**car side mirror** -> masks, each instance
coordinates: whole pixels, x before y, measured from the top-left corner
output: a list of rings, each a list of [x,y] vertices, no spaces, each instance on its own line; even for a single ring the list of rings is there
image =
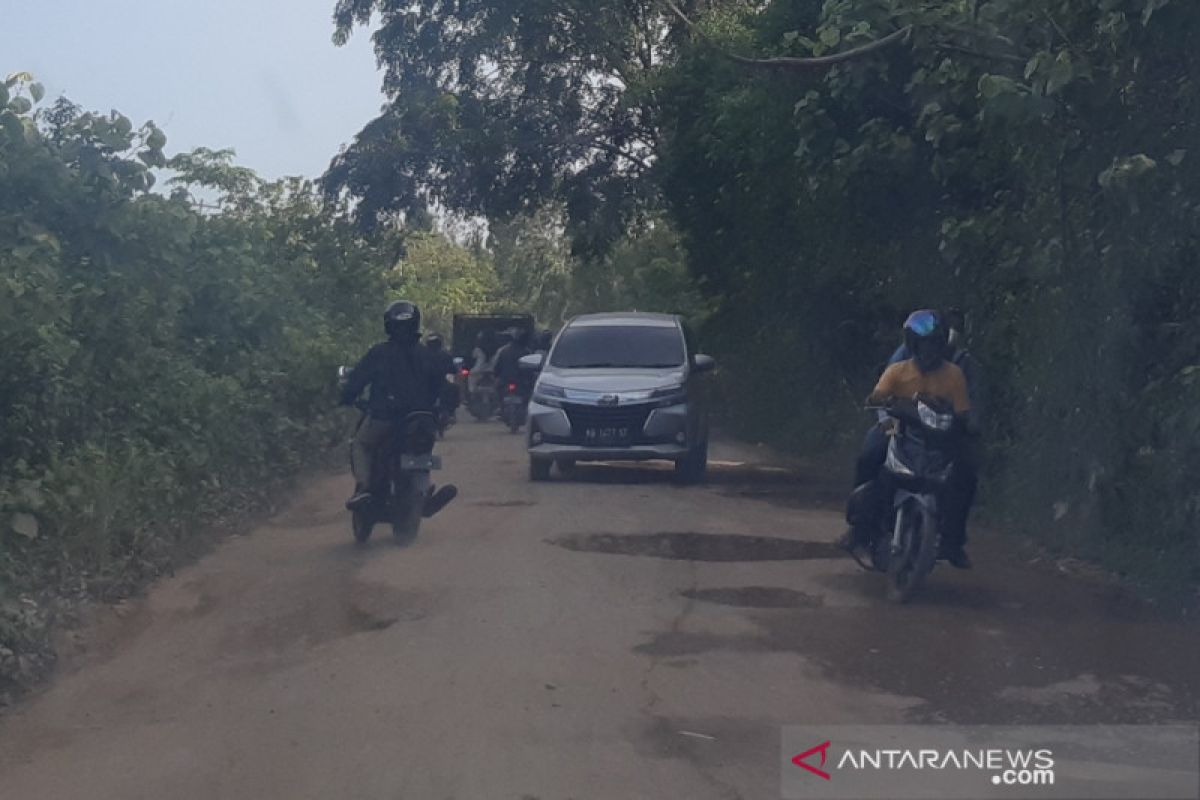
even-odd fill
[[[694,372],[698,374],[703,373],[710,372],[716,368],[716,360],[710,356],[703,354],[696,354],[692,360],[692,368]]]
[[[536,372],[541,370],[544,363],[545,355],[540,353],[535,353],[521,357],[518,361],[519,368],[524,371]]]

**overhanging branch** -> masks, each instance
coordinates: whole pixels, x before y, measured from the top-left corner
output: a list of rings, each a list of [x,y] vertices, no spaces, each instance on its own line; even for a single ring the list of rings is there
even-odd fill
[[[906,39],[911,30],[911,26],[907,26],[873,42],[848,50],[825,56],[801,58],[797,57],[751,58],[727,52],[715,44],[679,7],[673,0],[664,0],[669,9],[692,31],[709,43],[724,57],[736,63],[756,68],[794,70],[821,70],[849,61],[857,59]]]

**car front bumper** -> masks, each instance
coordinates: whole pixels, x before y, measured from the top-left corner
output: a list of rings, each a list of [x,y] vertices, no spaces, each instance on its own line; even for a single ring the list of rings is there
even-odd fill
[[[649,410],[635,442],[626,444],[592,445],[581,443],[565,410],[531,401],[528,408],[528,452],[532,458],[567,459],[582,461],[630,460],[676,460],[687,456],[689,445],[686,436],[688,425],[688,406],[683,404]]]
[[[613,447],[597,447],[567,444],[548,444],[531,445],[527,450],[532,458],[567,459],[579,461],[629,461],[652,460],[676,460],[685,457],[689,449],[680,445],[668,444],[633,445]]]

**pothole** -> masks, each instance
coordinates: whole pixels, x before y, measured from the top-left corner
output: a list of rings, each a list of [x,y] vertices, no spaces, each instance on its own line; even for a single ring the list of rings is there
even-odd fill
[[[603,533],[571,536],[548,540],[552,544],[573,551],[651,557],[679,560],[722,562],[740,562],[833,559],[839,558],[844,554],[832,543],[736,534],[709,534],[690,532],[665,532],[648,534],[617,534]]]
[[[823,605],[823,597],[783,588],[769,587],[732,587],[728,588],[699,589],[680,592],[683,597],[721,605],[746,608],[815,608]]]

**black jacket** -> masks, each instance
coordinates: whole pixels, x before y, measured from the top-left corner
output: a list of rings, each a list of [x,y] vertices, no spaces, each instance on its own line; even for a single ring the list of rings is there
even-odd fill
[[[427,348],[432,362],[435,368],[444,375],[453,375],[456,371],[454,363],[454,358],[447,350],[434,350]]]
[[[446,376],[428,349],[417,341],[407,344],[390,340],[373,346],[347,377],[341,400],[343,405],[351,405],[369,385],[370,393],[367,405],[371,416],[378,419],[390,419],[417,411],[433,411]]]
[[[522,386],[526,381],[527,376],[520,370],[519,359],[533,352],[526,346],[520,345],[514,342],[504,346],[498,353],[494,370],[498,380],[505,383],[516,383]]]

